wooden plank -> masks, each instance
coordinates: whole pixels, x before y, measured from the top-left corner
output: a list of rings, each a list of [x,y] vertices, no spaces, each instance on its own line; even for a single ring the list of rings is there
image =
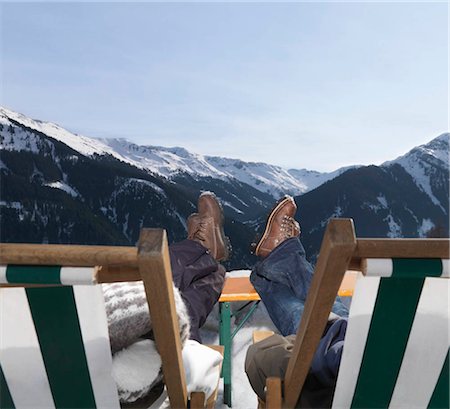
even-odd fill
[[[225,281],[224,287],[221,295],[219,299],[219,302],[247,301],[256,301],[261,299],[251,283],[248,277],[228,277]]]
[[[252,337],[253,343],[256,343],[261,341],[273,335],[274,335],[274,333],[273,331],[265,330],[257,330],[259,331],[254,331]]]
[[[220,297],[219,302],[229,302],[248,301],[259,301],[260,299],[259,295],[257,293],[253,294],[243,293],[235,293],[237,294],[222,296]]]
[[[0,265],[14,264],[27,265],[46,265],[77,266],[81,267],[85,266],[118,265],[137,266],[137,247],[115,246],[50,245],[40,244],[20,244],[0,243]]]
[[[352,257],[351,261],[350,261],[348,269],[354,271],[362,271],[362,262],[361,258],[358,258]]]
[[[139,269],[143,280],[150,312],[155,340],[162,362],[164,379],[168,392],[171,408],[187,408],[187,394],[184,369],[182,360],[178,318],[176,312],[173,290],[172,277],[166,233],[163,229],[142,229],[138,246],[138,255]]]
[[[282,392],[281,379],[274,377],[269,377],[266,381],[266,385],[267,389],[266,392],[266,407],[272,409],[281,409],[282,403]]]
[[[311,285],[306,302],[302,319],[297,334],[292,356],[289,361],[284,384],[285,407],[294,408],[300,395],[315,352],[328,320],[329,315],[345,273],[348,268],[353,252],[356,246],[356,238],[352,219],[332,219],[328,225],[322,243]]]
[[[128,266],[108,266],[104,265],[97,268],[96,275],[96,282],[99,283],[129,282],[132,281],[140,281],[141,277],[140,272],[138,267]]]
[[[192,392],[190,398],[190,408],[193,409],[203,409],[205,405],[205,393],[203,392]]]
[[[358,239],[356,248],[353,257],[356,258],[440,258],[446,259],[450,258],[450,239]]]
[[[215,350],[223,355],[224,351],[224,346],[222,345],[213,345],[207,344],[209,345],[205,345],[208,347]]]

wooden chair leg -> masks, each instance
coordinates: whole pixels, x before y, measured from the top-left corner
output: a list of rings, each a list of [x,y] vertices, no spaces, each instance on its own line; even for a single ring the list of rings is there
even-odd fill
[[[270,377],[266,381],[267,390],[266,391],[266,405],[265,405],[267,409],[281,409],[282,403],[281,378]]]
[[[205,406],[205,393],[201,392],[193,392],[192,394],[191,392],[190,407],[192,409],[203,409]]]

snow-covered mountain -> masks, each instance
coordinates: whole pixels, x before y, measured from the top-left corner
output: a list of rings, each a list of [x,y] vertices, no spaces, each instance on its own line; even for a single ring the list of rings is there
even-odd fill
[[[449,170],[449,145],[450,133],[444,133],[439,136],[428,143],[414,148],[403,156],[391,161],[386,162],[381,166],[388,167],[397,164],[401,166],[413,179],[419,188],[430,197],[432,202],[443,210],[448,202],[448,196],[444,197],[439,193],[444,185],[448,186],[449,180],[441,177],[442,173],[440,170]]]
[[[348,217],[353,218],[358,237],[449,237],[449,133],[444,133],[426,144],[416,147],[404,155],[381,166],[368,166],[350,170],[307,193],[296,198],[299,209],[299,216],[301,221],[305,247],[310,254],[316,254],[322,238],[324,229],[329,219],[333,217]]]
[[[257,189],[268,193],[277,198],[285,194],[298,195],[305,193],[338,176],[347,170],[358,166],[344,167],[332,172],[320,172],[304,169],[291,169],[287,170],[277,166],[259,162],[245,162],[238,159],[232,159],[219,157],[207,156],[204,158],[212,165],[226,175],[237,179]]]
[[[137,145],[122,139],[100,140],[74,134],[54,124],[31,119],[0,107],[0,240],[8,242],[35,242],[95,244],[135,244],[142,226],[165,227],[172,241],[186,237],[186,218],[196,210],[196,200],[201,191],[210,190],[216,193],[224,208],[226,234],[230,236],[233,246],[233,257],[227,267],[249,267],[254,261],[248,250],[256,230],[264,225],[267,213],[274,203],[274,197],[286,192],[297,193],[296,201],[299,207],[297,217],[302,225],[302,240],[310,256],[317,254],[326,224],[331,217],[350,217],[354,219],[358,236],[365,237],[404,237],[445,236],[449,234],[449,133],[444,134],[396,159],[379,166],[354,166],[326,174],[307,170],[288,170],[262,163],[250,163],[232,159],[197,155],[184,149]]]
[[[234,179],[247,184],[262,192],[267,193],[277,198],[285,194],[299,195],[313,189],[344,172],[348,167],[342,168],[333,172],[325,173],[303,169],[293,169],[287,170],[278,166],[257,162],[247,162],[237,159],[209,156],[205,156],[190,152],[181,147],[141,146],[122,138],[104,139],[96,139],[72,133],[56,124],[32,119],[6,108],[0,107],[0,123],[7,127],[13,121],[33,130],[40,132],[65,144],[83,155],[91,157],[98,155],[110,155],[119,160],[139,168],[167,178],[172,178],[182,173],[197,177],[211,177],[221,179]],[[29,150],[35,153],[38,149],[29,133],[24,132],[15,136],[14,141],[4,141],[4,149]]]

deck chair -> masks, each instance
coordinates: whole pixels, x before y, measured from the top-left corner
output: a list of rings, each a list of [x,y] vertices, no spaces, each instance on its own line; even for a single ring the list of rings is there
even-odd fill
[[[332,408],[449,408],[449,356],[450,320],[449,239],[356,239],[352,219],[334,219],[329,222],[325,233],[295,344],[284,379],[272,378],[267,379],[266,401],[259,404],[271,408],[294,408],[299,398],[316,349],[324,330],[342,278],[348,269],[362,271],[356,285],[351,306],[347,331]]]
[[[172,408],[188,408],[185,374],[181,354],[181,343],[175,306],[166,233],[161,229],[142,229],[138,247],[8,244],[0,244],[0,385],[0,408],[120,408],[117,390],[111,372],[112,362],[103,296],[100,283],[143,280],[152,321],[156,345],[161,357],[165,385]],[[204,393],[191,393],[190,407],[205,407]],[[211,408],[214,404],[214,397],[205,404]]]

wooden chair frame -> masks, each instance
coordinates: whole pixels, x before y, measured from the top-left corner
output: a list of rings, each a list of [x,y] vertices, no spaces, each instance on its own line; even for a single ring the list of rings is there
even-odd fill
[[[51,265],[85,267],[97,266],[95,280],[97,284],[104,283],[138,281],[142,279],[144,285],[152,321],[156,345],[161,357],[164,379],[170,402],[172,408],[187,408],[188,402],[186,383],[181,351],[181,342],[173,292],[172,276],[166,231],[162,229],[142,229],[137,247],[106,246],[56,245],[24,244],[0,244],[0,263],[6,265],[10,264],[25,265]],[[205,404],[205,395],[201,392],[191,393],[191,408],[203,408]],[[206,407],[213,407],[217,392],[206,403]],[[26,286],[15,283],[13,286]]]
[[[271,409],[286,408],[294,408],[298,400],[311,365],[313,357],[326,326],[330,313],[344,275],[347,270],[357,270],[365,274],[365,258],[450,258],[449,239],[357,239],[352,219],[332,219],[328,225],[323,240],[301,322],[297,333],[295,345],[287,369],[283,385],[279,378],[268,378],[266,385],[266,402],[259,401],[260,408],[265,406]]]

